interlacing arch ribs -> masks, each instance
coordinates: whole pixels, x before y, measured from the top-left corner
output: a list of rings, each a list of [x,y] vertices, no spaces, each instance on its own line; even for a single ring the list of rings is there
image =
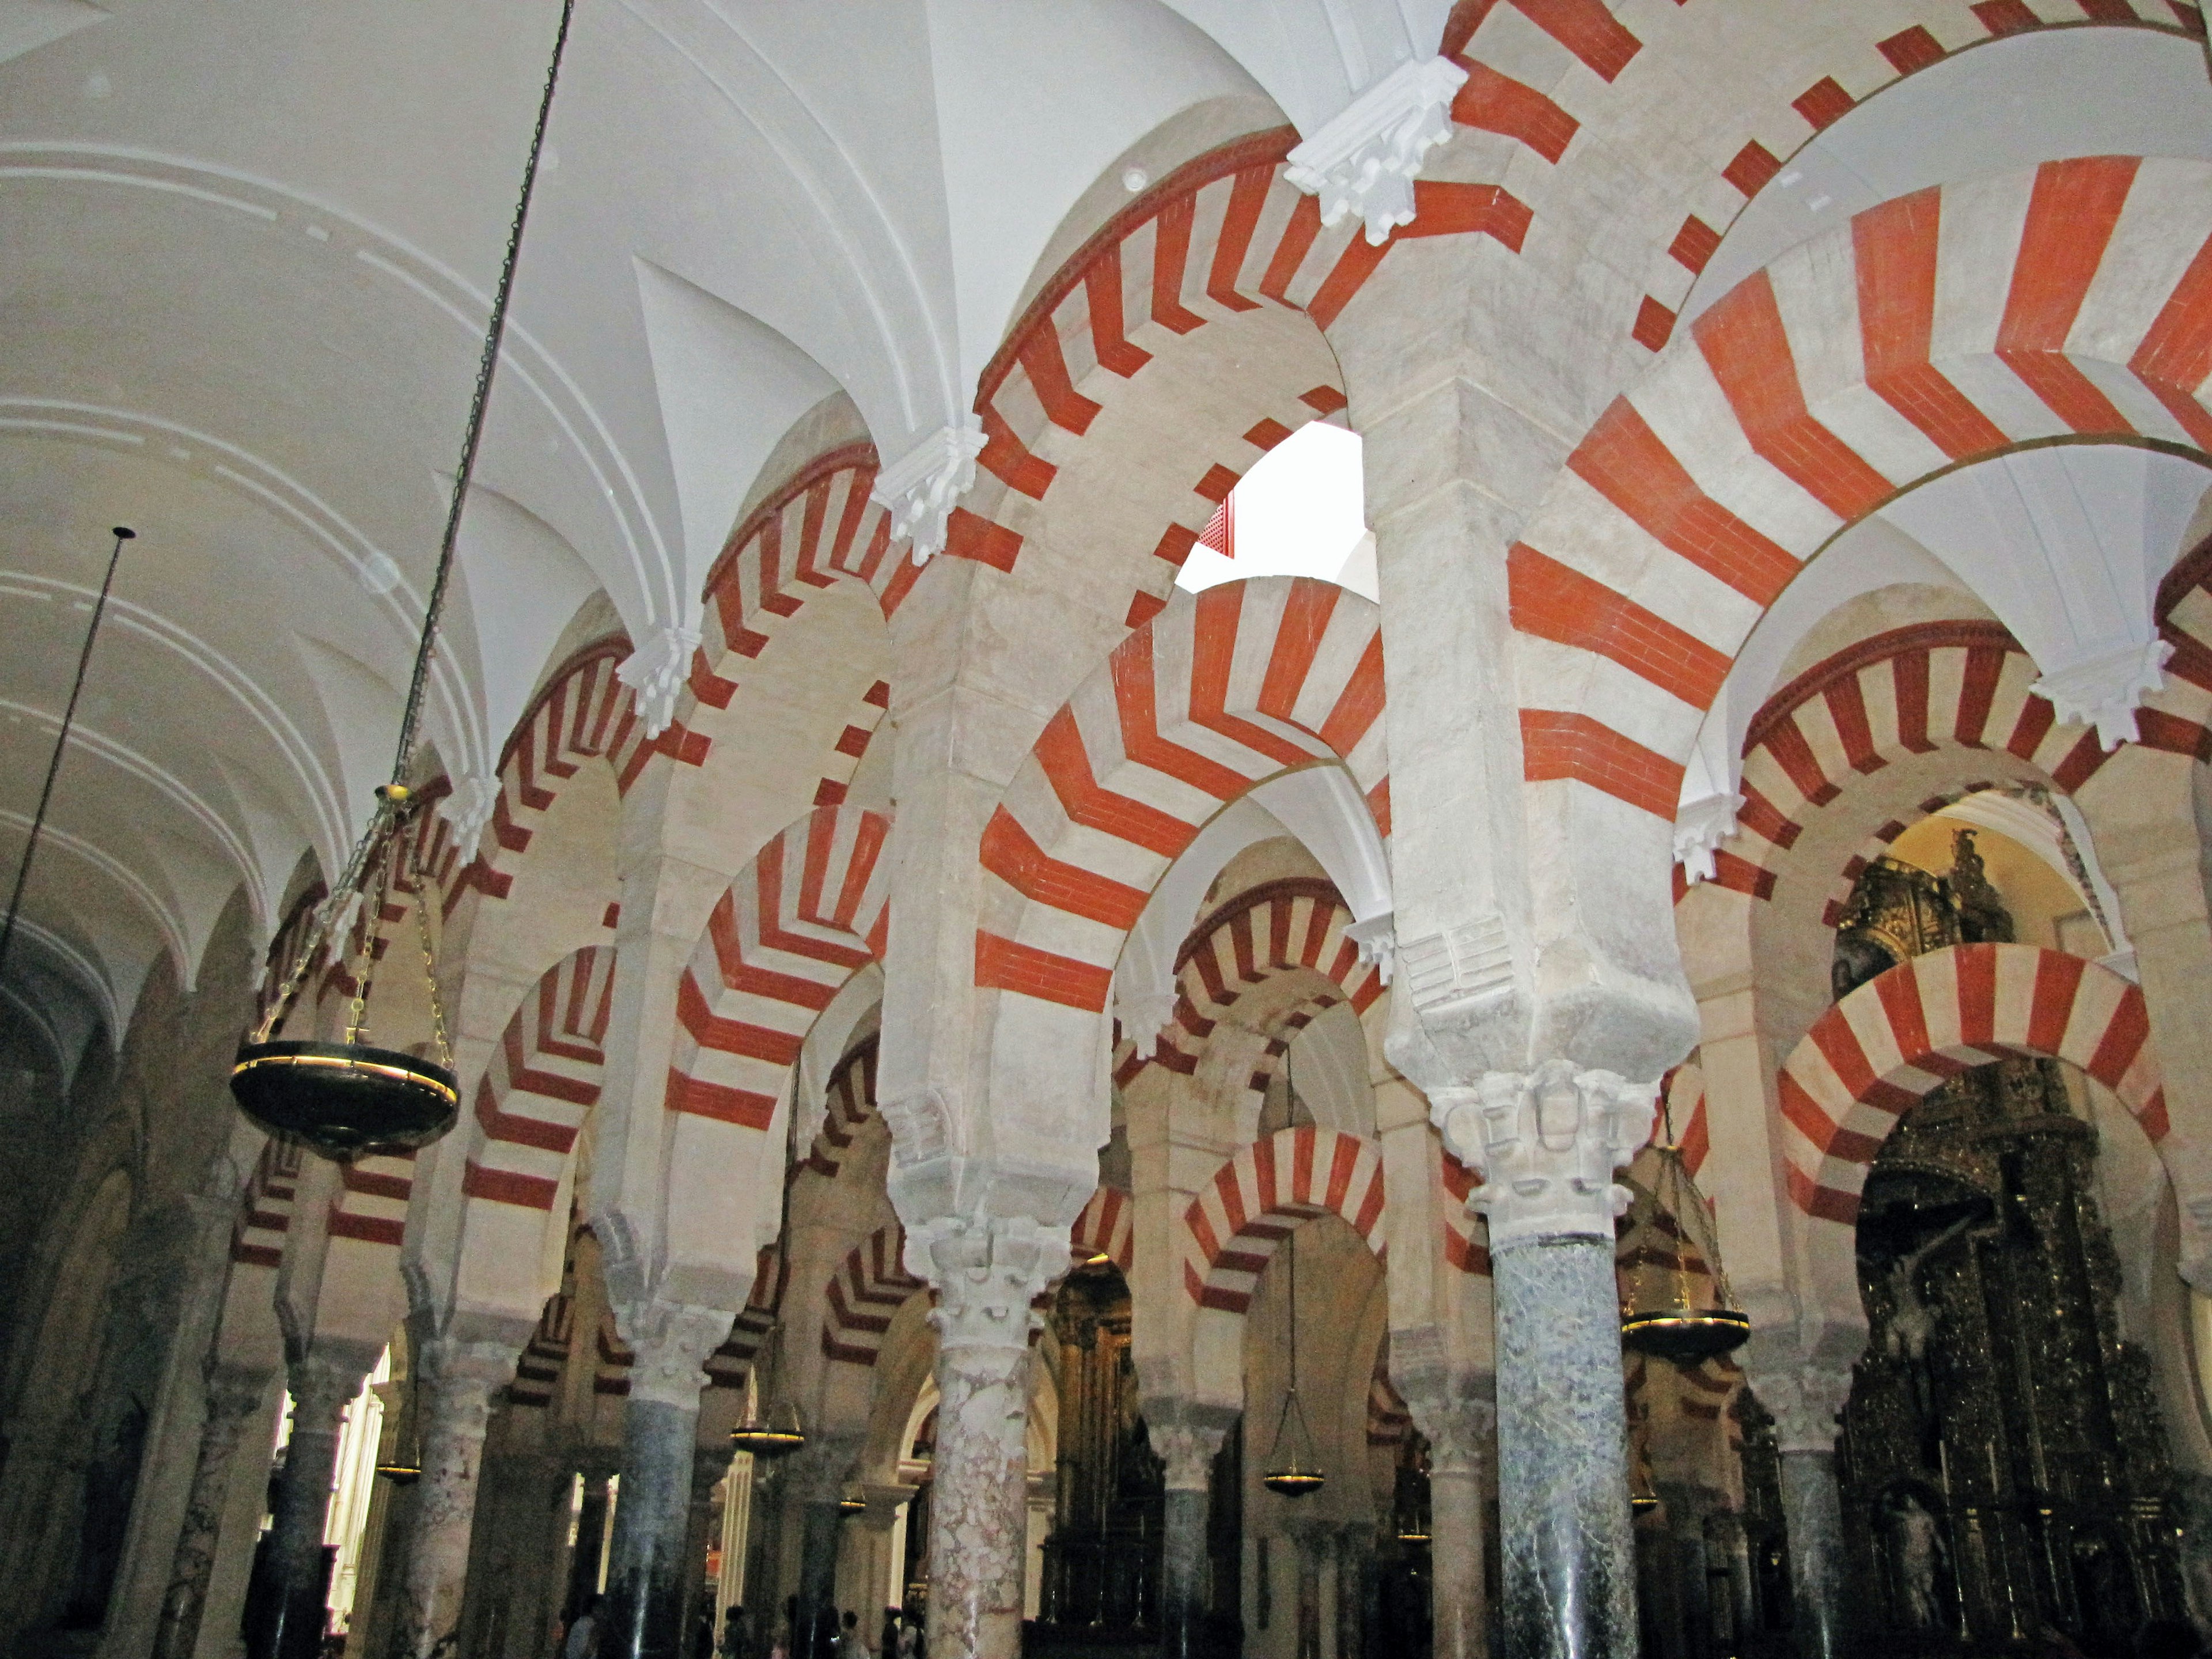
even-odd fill
[[[1889,969],[1823,1012],[1785,1062],[1778,1079],[1789,1189],[1797,1206],[1811,1216],[1849,1224],[1855,1221],[1869,1167],[1899,1116],[1941,1082],[1979,1065],[2021,1054],[2068,1061],[2113,1091],[2154,1144],[2169,1131],[2163,1091],[2142,990],[2109,969],[2080,957],[2024,945],[1961,945],[1917,957]]]
[[[908,1299],[927,1285],[906,1271],[902,1260],[905,1240],[902,1228],[895,1224],[878,1229],[849,1252],[830,1283],[820,1340],[822,1352],[830,1360],[872,1368],[894,1316]]]
[[[1365,1440],[1370,1447],[1397,1446],[1402,1443],[1413,1426],[1408,1407],[1389,1376],[1388,1368],[1388,1342],[1378,1347],[1377,1358],[1370,1377],[1366,1402]]]
[[[573,1295],[564,1291],[550,1297],[517,1363],[516,1376],[506,1392],[510,1404],[543,1407],[550,1405],[562,1371],[572,1350],[574,1310]]]
[[[1202,1188],[1186,1210],[1183,1231],[1185,1291],[1199,1306],[1242,1316],[1248,1310],[1259,1279],[1279,1245],[1302,1220],[1332,1212],[1346,1222],[1378,1258],[1385,1257],[1385,1189],[1379,1150],[1373,1143],[1338,1131],[1304,1125],[1285,1129],[1238,1151]]]
[[[880,955],[886,921],[887,872],[880,857],[890,826],[884,817],[857,808],[817,808],[770,840],[718,902],[678,985],[677,1032],[665,1097],[666,1109],[757,1132],[767,1129],[808,1029],[852,975]]]
[[[1692,1055],[1662,1079],[1660,1094],[1666,1105],[1666,1116],[1674,1127],[1684,1165],[1694,1178],[1710,1152],[1710,1133],[1705,1081],[1699,1051],[1692,1049]]]
[[[704,1366],[711,1388],[743,1389],[748,1370],[778,1316],[789,1278],[789,1262],[777,1246],[763,1247],[758,1255],[753,1286],[746,1305],[735,1318],[730,1337],[710,1354]]]
[[[1936,471],[2046,438],[2112,438],[2212,447],[2212,416],[2196,398],[2212,365],[2212,169],[2196,162],[2094,156],[1923,191],[1861,213],[1848,228],[1790,252],[1724,295],[1584,436],[1509,556],[1509,592],[1518,641],[1524,771],[1529,781],[1575,781],[1664,820],[1673,818],[1687,750],[1744,637],[1799,567],[1838,531]]]
[[[615,951],[610,946],[589,946],[574,952],[548,970],[511,1018],[475,1091],[472,1146],[463,1180],[466,1198],[550,1212],[580,1127],[599,1099],[605,1060],[604,1046],[612,1000]]]
[[[1656,352],[1668,343],[1683,301],[1737,217],[1805,144],[1876,93],[1965,49],[2015,34],[2088,22],[2148,28],[2199,39],[2205,30],[2201,10],[2183,0],[2063,0],[2033,9],[2027,0],[1948,0],[1926,8],[1927,19],[1863,44],[1783,106],[1771,106],[1759,132],[1734,150],[1701,191],[1665,251],[1665,261],[1640,303],[1630,331],[1638,343]]]
[[[306,1154],[301,1143],[273,1138],[266,1143],[243,1192],[232,1237],[232,1262],[272,1271],[280,1267],[293,1212],[297,1185]]]
[[[1134,1205],[1131,1194],[1120,1188],[1102,1186],[1094,1193],[1071,1227],[1071,1255],[1079,1264],[1103,1255],[1126,1274],[1133,1266]]]
[[[1376,606],[1334,585],[1304,579],[1272,578],[1221,585],[1195,597],[1180,594],[1161,615],[1133,631],[1048,722],[987,827],[979,848],[988,888],[976,944],[975,984],[1042,1002],[1094,1012],[1104,1008],[1112,968],[1152,887],[1214,811],[1273,774],[1315,763],[1342,762],[1375,808],[1385,801],[1381,640]]]
[[[888,710],[890,700],[889,683],[878,679],[870,686],[853,709],[835,745],[816,790],[814,805],[835,806],[845,804],[851,782]]]
[[[1745,1378],[1739,1364],[1729,1356],[1711,1357],[1691,1365],[1674,1367],[1680,1386],[1676,1405],[1683,1416],[1707,1421],[1720,1420]]]
[[[401,1243],[411,1191],[415,1152],[372,1154],[359,1158],[342,1166],[339,1193],[333,1199],[328,1217],[328,1231],[332,1239],[348,1239],[397,1251]]]

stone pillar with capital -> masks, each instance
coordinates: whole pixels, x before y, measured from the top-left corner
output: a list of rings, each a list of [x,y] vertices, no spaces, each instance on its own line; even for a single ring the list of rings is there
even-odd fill
[[[1468,1376],[1451,1381],[1401,1376],[1396,1379],[1411,1415],[1430,1447],[1432,1625],[1434,1659],[1488,1659],[1489,1597],[1485,1558],[1486,1507],[1494,1474],[1498,1426],[1493,1381],[1487,1376]]]
[[[859,1453],[860,1437],[849,1431],[815,1433],[804,1450],[786,1462],[787,1500],[797,1498],[803,1516],[797,1599],[798,1616],[793,1632],[793,1659],[830,1659],[838,1631],[837,1572],[842,1519],[841,1506],[844,1486]]]
[[[188,1659],[195,1649],[219,1540],[234,1455],[246,1425],[266,1395],[271,1379],[266,1368],[217,1362],[208,1366],[204,1419],[198,1457],[153,1650],[155,1659]]]
[[[1195,1403],[1149,1400],[1146,1411],[1152,1448],[1164,1468],[1164,1558],[1158,1608],[1162,1659],[1196,1659],[1207,1653],[1207,1523],[1212,1466],[1230,1425],[1221,1413]]]
[[[1431,1116],[1456,1158],[1486,1178],[1468,1202],[1487,1214],[1495,1291],[1497,1339],[1497,1430],[1502,1534],[1504,1641],[1516,1659],[1630,1659],[1638,1650],[1626,1437],[1613,1227],[1629,1195],[1612,1177],[1649,1138],[1656,1086],[1554,1058],[1526,1073],[1486,1072],[1475,1086],[1431,1089]]]
[[[935,1373],[941,1400],[931,1492],[928,1635],[932,1659],[1012,1659],[1018,1650],[1024,1597],[1028,1503],[1026,1442],[1031,1302],[1066,1267],[1066,1233],[1026,1217],[946,1216],[909,1226],[906,1266],[934,1284],[940,1299],[929,1316],[940,1338]]]
[[[396,1543],[399,1570],[392,1652],[404,1659],[425,1659],[459,1633],[483,1449],[493,1395],[513,1380],[520,1344],[437,1338],[419,1345],[413,1359],[422,1471],[405,1533]]]
[[[734,1314],[720,1309],[649,1301],[616,1307],[618,1331],[635,1355],[625,1413],[620,1485],[608,1574],[610,1659],[675,1659],[682,1649],[683,1556],[689,1528],[692,1470],[705,1359],[729,1334]]]
[[[349,1340],[318,1340],[289,1367],[289,1384],[294,1404],[285,1461],[275,1490],[264,1598],[248,1644],[252,1659],[313,1659],[319,1650],[325,1626],[323,1541],[335,1479],[337,1444],[343,1413],[380,1357],[380,1352]]]
[[[1838,1416],[1848,1396],[1851,1380],[1850,1370],[1809,1364],[1766,1370],[1754,1354],[1747,1376],[1759,1402],[1773,1418],[1792,1590],[1794,1642],[1800,1659],[1842,1659],[1851,1645],[1852,1629],[1844,1578],[1844,1529],[1835,1463]]]

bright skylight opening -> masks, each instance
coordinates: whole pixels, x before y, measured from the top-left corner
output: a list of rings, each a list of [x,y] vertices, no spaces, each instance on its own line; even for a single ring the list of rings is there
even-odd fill
[[[1374,544],[1364,524],[1362,441],[1357,434],[1316,419],[1297,430],[1257,461],[1229,495],[1200,543],[1191,550],[1176,579],[1176,586],[1195,592],[1223,582],[1265,575],[1303,575],[1335,582],[1372,600],[1377,598]]]

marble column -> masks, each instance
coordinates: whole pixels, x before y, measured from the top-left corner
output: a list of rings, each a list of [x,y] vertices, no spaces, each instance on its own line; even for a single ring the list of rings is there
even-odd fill
[[[930,1317],[940,1337],[935,1374],[940,1395],[930,1515],[928,1644],[932,1659],[1013,1659],[1018,1650],[1027,1539],[1026,1429],[1032,1301],[1067,1264],[1066,1230],[1045,1227],[1030,1218],[944,1217],[910,1227],[906,1266],[932,1280],[940,1297]]]
[[[1158,1611],[1162,1659],[1198,1659],[1207,1653],[1207,1573],[1209,1563],[1208,1519],[1212,1468],[1225,1435],[1225,1427],[1189,1420],[1188,1413],[1147,1402],[1152,1448],[1164,1465],[1164,1556]]]
[[[395,1541],[399,1571],[396,1625],[392,1650],[396,1659],[427,1659],[444,1639],[457,1638],[467,1577],[483,1451],[493,1395],[513,1379],[519,1348],[499,1343],[436,1339],[420,1345],[413,1361],[422,1473],[406,1533]]]
[[[1613,1228],[1629,1196],[1611,1177],[1650,1136],[1655,1086],[1553,1059],[1525,1073],[1488,1073],[1474,1086],[1431,1090],[1431,1115],[1455,1156],[1486,1178],[1469,1202],[1489,1217],[1497,1327],[1496,1371],[1504,1645],[1516,1659],[1634,1659],[1638,1646],[1633,1546]]]
[[[316,1659],[325,1625],[323,1542],[335,1477],[338,1436],[344,1408],[359,1392],[378,1355],[353,1343],[315,1344],[289,1367],[289,1382],[294,1405],[285,1462],[274,1494],[264,1595],[251,1650],[252,1659]]]
[[[1370,1607],[1376,1528],[1371,1519],[1346,1522],[1336,1534],[1335,1548],[1337,1590],[1335,1613],[1335,1659],[1366,1659],[1365,1633],[1373,1623],[1373,1610]]]
[[[1686,1650],[1692,1655],[1717,1655],[1724,1650],[1717,1644],[1720,1628],[1711,1598],[1706,1524],[1715,1500],[1711,1490],[1688,1482],[1658,1481],[1654,1486],[1663,1507],[1669,1574],[1680,1595]]]
[[[1434,1659],[1488,1659],[1489,1594],[1486,1565],[1486,1503],[1492,1480],[1497,1417],[1490,1377],[1468,1377],[1457,1387],[1424,1388],[1409,1379],[1401,1384],[1411,1413],[1430,1447],[1431,1595]]]
[[[728,1470],[735,1449],[726,1438],[719,1445],[695,1446],[681,1586],[680,1621],[683,1631],[692,1632],[702,1608],[704,1571],[714,1514],[713,1493]],[[713,1606],[708,1600],[703,1608],[712,1618]]]
[[[848,1433],[817,1433],[806,1449],[787,1462],[787,1500],[795,1499],[801,1506],[801,1535],[796,1620],[793,1633],[793,1659],[830,1659],[839,1627],[836,1586],[842,1519],[840,1505],[845,1484],[858,1449],[856,1437]]]
[[[677,1659],[683,1648],[680,1619],[692,1468],[705,1358],[729,1334],[734,1315],[718,1310],[678,1304],[653,1304],[617,1309],[617,1328],[636,1356],[625,1413],[620,1489],[609,1569],[609,1620],[602,1654],[605,1659]]]
[[[1843,1659],[1853,1639],[1844,1576],[1844,1547],[1840,1499],[1835,1469],[1836,1419],[1850,1392],[1850,1372],[1826,1368],[1750,1371],[1750,1385],[1759,1401],[1773,1417],[1792,1591],[1794,1644],[1800,1659]]]
[[[1296,1559],[1293,1652],[1296,1659],[1324,1659],[1325,1650],[1322,1619],[1322,1585],[1323,1564],[1332,1550],[1334,1525],[1318,1516],[1291,1516],[1283,1525],[1292,1543]]]
[[[155,1659],[189,1659],[196,1646],[228,1497],[234,1458],[244,1428],[264,1397],[271,1379],[267,1369],[218,1364],[208,1367],[203,1425],[197,1461],[153,1649]]]

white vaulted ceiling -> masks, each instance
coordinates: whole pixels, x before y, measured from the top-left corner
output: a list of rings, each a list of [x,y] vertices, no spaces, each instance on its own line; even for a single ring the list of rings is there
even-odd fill
[[[0,0],[0,877],[12,878],[114,523],[135,526],[30,890],[8,995],[64,1048],[95,1025],[114,1036],[157,960],[188,985],[217,915],[240,890],[264,935],[304,850],[337,864],[386,770],[495,278],[558,11],[557,1]],[[775,443],[800,414],[842,388],[889,461],[963,414],[1048,246],[1114,158],[1188,110],[1224,103],[1249,130],[1292,117],[1310,130],[1441,32],[1443,7],[1353,0],[1225,7],[1140,0],[580,0],[464,546],[428,735],[455,777],[483,779],[577,609],[602,589],[635,642],[695,624],[702,580]]]

